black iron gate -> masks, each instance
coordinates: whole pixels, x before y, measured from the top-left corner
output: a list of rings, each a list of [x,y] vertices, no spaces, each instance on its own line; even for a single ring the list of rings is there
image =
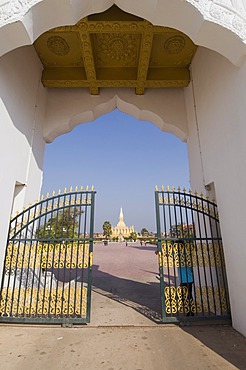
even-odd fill
[[[162,317],[164,322],[177,321],[189,321],[205,319],[230,319],[230,313],[225,265],[217,208],[216,204],[196,193],[178,190],[162,187],[159,191],[157,187],[155,193],[159,266],[162,309]]]
[[[93,245],[94,212],[95,192],[93,188],[85,190],[76,188],[74,192],[71,188],[68,194],[65,189],[63,194],[54,195],[36,203],[15,216],[10,223],[1,287],[0,312],[0,322],[53,323],[85,323],[90,321],[91,283],[91,276]]]

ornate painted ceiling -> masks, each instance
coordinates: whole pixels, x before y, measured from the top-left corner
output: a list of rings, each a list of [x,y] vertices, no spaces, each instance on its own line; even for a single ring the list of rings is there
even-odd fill
[[[53,29],[41,35],[33,44],[44,67],[42,78],[42,82],[45,87],[74,87],[89,88],[91,94],[99,94],[99,88],[116,87],[133,87],[138,95],[144,94],[145,88],[176,87],[184,87],[188,85],[190,80],[189,67],[196,50],[196,45],[184,34],[172,28],[155,26],[145,20],[124,12],[115,6],[105,12],[89,16],[81,20],[75,26],[64,26]]]

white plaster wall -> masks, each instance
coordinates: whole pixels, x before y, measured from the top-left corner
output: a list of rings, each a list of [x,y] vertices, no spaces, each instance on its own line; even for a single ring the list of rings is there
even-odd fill
[[[72,130],[72,128],[81,123],[91,121],[104,114],[108,113],[116,108],[135,117],[140,120],[149,120],[162,130],[172,133],[185,142],[187,138],[187,127],[184,97],[182,89],[146,89],[145,95],[137,96],[133,89],[101,89],[100,95],[96,96],[90,95],[87,89],[75,89],[49,89],[47,96],[48,98],[45,118],[44,137],[47,142],[51,142],[58,136]]]
[[[246,276],[245,264],[246,260],[245,235],[245,213],[246,203],[245,199],[246,179],[246,111],[245,107],[246,95],[246,64],[238,68],[229,63],[225,58],[214,52],[204,48],[199,48],[193,61],[192,66],[193,83],[195,102],[192,96],[192,84],[185,92],[189,131],[189,138],[188,142],[191,174],[191,185],[199,191],[204,191],[204,185],[214,182],[217,202],[219,209],[221,226],[226,262],[233,323],[234,328],[246,335],[246,322],[245,318],[246,306],[245,286]]]
[[[45,147],[45,143],[42,136],[44,109],[46,99],[45,94],[45,90],[40,83],[41,69],[40,63],[32,47],[24,47],[9,53],[0,59],[0,159],[0,190],[2,195],[1,200],[0,225],[0,264],[2,263],[3,255],[5,251],[6,236],[11,211],[15,212],[17,209],[21,211],[20,207],[27,205],[39,197],[42,175],[43,156]],[[15,204],[14,200],[14,195],[15,189],[18,194]],[[17,181],[19,185],[20,193],[15,187]]]

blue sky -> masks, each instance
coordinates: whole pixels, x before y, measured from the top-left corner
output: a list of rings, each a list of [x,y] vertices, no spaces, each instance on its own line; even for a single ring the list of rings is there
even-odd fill
[[[173,135],[163,132],[150,122],[140,121],[129,115],[122,113],[117,109],[91,122],[79,125],[71,132],[56,138],[53,143],[47,145],[45,156],[42,194],[50,193],[55,190],[79,186],[94,185],[97,192],[96,199],[95,232],[101,232],[103,222],[108,219],[114,227],[118,222],[120,208],[122,205],[126,226],[135,226],[135,230],[140,232],[143,227],[151,231],[156,231],[154,196],[154,187],[163,185],[178,186],[189,188],[189,177],[187,145]]]

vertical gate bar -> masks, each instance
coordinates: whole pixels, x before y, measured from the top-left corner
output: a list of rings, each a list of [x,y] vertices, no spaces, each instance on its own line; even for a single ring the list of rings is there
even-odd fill
[[[219,238],[220,235],[220,238],[218,242],[219,251],[221,263],[221,267],[223,280],[223,285],[225,289],[225,295],[227,310],[227,314],[230,314],[230,305],[228,293],[228,289],[226,272],[225,267],[225,261],[223,247],[223,242],[221,237],[220,228],[218,222],[215,223],[216,227],[216,233]],[[213,202],[213,209],[215,217],[217,218],[217,207]],[[221,246],[219,242],[219,241],[221,241]]]
[[[217,260],[215,252],[215,238],[216,238],[218,245],[219,248],[219,241],[217,237],[214,238],[214,232],[212,223],[212,219],[213,218],[209,217],[209,223],[211,235],[211,240],[213,252],[214,261],[214,265],[215,269],[217,282],[218,288],[218,293],[221,316],[223,313],[222,304],[220,288],[220,282],[218,272]],[[207,201],[208,214],[211,215],[210,203],[211,202]],[[216,221],[215,218],[213,222],[217,223],[217,219]]]
[[[214,311],[215,316],[216,314],[217,309],[216,304],[215,297],[214,284],[212,271],[211,260],[209,245],[209,242],[207,228],[207,218],[205,215],[205,210],[207,207],[207,201],[205,201],[202,197],[202,204],[203,216],[204,226],[206,241],[207,250],[208,256],[209,268],[211,280],[212,293],[212,297],[214,306],[215,313]],[[204,202],[206,203],[205,208],[204,206]],[[210,231],[210,236],[211,234],[211,229]],[[211,239],[211,236],[210,237]]]
[[[33,269],[33,273],[31,282],[30,297],[29,310],[28,308],[29,314],[30,315],[32,315],[32,307],[33,295],[33,291],[35,275],[35,265],[36,255],[37,243],[38,242],[34,241],[35,235],[35,226],[36,220],[37,206],[35,203],[34,208],[34,221],[32,225],[32,229],[30,237],[30,245],[28,269],[31,268]],[[30,266],[30,258],[32,258],[31,263],[32,261],[32,266]],[[34,245],[34,249],[33,247]]]
[[[54,240],[53,244],[53,248],[50,248],[50,243],[48,243],[49,252],[49,256],[51,253],[51,263],[50,274],[49,295],[49,302],[47,316],[50,317],[52,316],[52,309],[54,309],[55,308],[50,305],[53,304],[54,306],[54,294],[52,293],[53,285],[53,279],[54,281],[53,274],[55,277],[54,273],[53,268],[54,270],[54,263],[56,252],[56,244]],[[50,218],[53,222],[54,218],[55,200],[55,197],[53,197],[51,203],[51,207],[52,211],[51,213]],[[50,238],[54,238],[54,235],[49,235]],[[49,234],[51,234],[51,230],[50,229]],[[47,273],[49,271],[46,271],[46,275]]]
[[[74,317],[77,317],[77,309],[76,305],[77,301],[77,292],[78,286],[77,288],[78,280],[78,271],[79,259],[80,241],[80,230],[81,214],[82,210],[81,209],[81,205],[78,206],[77,203],[77,197],[78,193],[76,192],[74,195],[74,197],[75,209],[79,209],[78,214],[78,229],[77,246],[75,264],[75,275],[76,277],[74,283],[74,300],[73,304],[74,308]]]
[[[44,280],[42,289],[42,302],[41,307],[42,307],[41,311],[42,311],[41,315],[46,315],[48,313],[48,309],[46,314],[45,313],[46,307],[45,309],[46,297],[46,288],[47,272],[48,266],[49,254],[51,243],[50,237],[48,240],[45,238],[46,242],[44,243],[42,243],[42,260],[44,255],[46,256],[44,260],[45,262],[45,269]],[[47,223],[47,216],[49,208],[49,199],[46,199],[46,210],[45,221],[44,225],[48,224]],[[51,231],[52,230],[49,230],[49,235]],[[41,285],[41,280],[40,283]]]
[[[49,236],[50,236],[51,230],[48,231],[48,235],[46,237],[46,229],[48,213],[48,200],[46,199],[41,203],[41,207],[40,212],[42,216],[44,213],[44,217],[42,217],[43,221],[44,221],[43,232],[43,239],[41,243],[40,256],[40,260],[41,262],[39,275],[38,290],[38,298],[36,307],[38,314],[38,315],[42,317],[45,297],[45,290],[43,285],[41,284],[45,285],[46,281],[45,279],[43,284],[42,281],[43,270],[47,270],[47,259],[44,258],[45,254],[44,255],[45,249],[45,242],[47,245]],[[44,212],[43,213],[43,209],[46,211]],[[48,247],[49,249],[49,245],[48,243]]]
[[[15,275],[16,277],[16,272],[18,264],[18,253],[17,255],[15,267],[13,269],[13,260],[15,245],[15,239],[12,239],[8,237],[6,246],[5,259],[3,272],[1,290],[1,297],[2,295],[2,291],[4,287],[5,283],[6,266],[8,251],[8,247],[10,243],[12,244],[12,248],[10,257],[9,266],[9,273],[7,279],[7,284],[5,302],[5,314],[8,312],[6,311],[8,302],[9,302],[9,305],[12,309],[12,305],[11,302],[13,302],[13,291],[14,285],[12,288],[12,293],[11,290],[10,285],[12,273],[14,277]],[[17,215],[14,224],[14,235],[16,234],[17,222],[18,217]],[[11,221],[9,230],[9,234],[10,236],[12,222]],[[9,314],[11,317],[11,308]],[[18,250],[19,248],[19,243],[18,245]],[[9,297],[11,297],[11,301],[10,299]],[[15,281],[15,277],[14,278]]]
[[[84,271],[85,269],[84,262],[86,250],[87,241],[86,234],[87,221],[88,207],[88,191],[86,191],[82,193],[84,197],[82,200],[82,204],[84,201],[84,210],[85,208],[84,215],[83,236],[84,240],[83,245],[83,262],[82,275],[81,294],[81,307],[83,307],[83,293],[85,285],[84,277],[85,273]],[[87,271],[86,270],[87,283],[86,308],[86,318],[88,321],[88,306],[87,308],[88,302],[88,288],[89,260],[89,255],[88,258],[88,266],[86,267]],[[88,253],[90,253],[89,251],[88,249]]]
[[[55,239],[56,243],[54,247],[54,256],[56,251],[57,251],[57,261],[53,265],[54,269],[57,268],[57,272],[56,285],[54,297],[54,315],[57,315],[58,304],[59,290],[60,269],[61,251],[61,239],[60,241]],[[59,213],[62,208],[62,203],[63,195],[58,194],[57,201],[57,203],[55,213],[55,217],[54,227],[56,233],[58,229],[58,227]],[[61,307],[60,305],[60,309],[59,316],[61,313]]]
[[[61,239],[59,242],[59,239],[56,245],[58,251],[57,262],[57,272],[56,287],[54,299],[54,314],[57,315],[57,311],[58,309],[60,310],[59,314],[61,317],[62,313],[62,311],[61,302],[59,308],[58,306],[58,299],[60,296],[59,286],[60,276],[61,256],[62,249],[61,244]],[[57,204],[56,219],[55,226],[55,230],[57,230],[58,226],[59,211],[58,210],[62,209],[62,201],[64,201],[63,195],[59,195]],[[61,299],[63,298],[62,296]]]
[[[189,298],[189,290],[190,290],[189,286],[190,282],[189,281],[188,268],[191,268],[192,274],[193,277],[193,272],[192,259],[190,247],[189,242],[189,240],[187,244],[187,235],[185,235],[184,230],[183,214],[182,213],[181,204],[180,206],[180,215],[182,228],[182,232],[184,251],[185,260],[186,274],[187,286],[188,294],[187,298]],[[188,314],[191,315],[192,309],[191,303],[191,299],[188,299],[188,306],[189,310]],[[183,201],[185,207],[187,194],[185,193],[184,192]],[[188,235],[189,237],[189,228],[188,219],[186,219],[186,223]],[[190,263],[189,261],[188,256],[190,256]],[[191,266],[189,266],[187,265],[191,264]]]
[[[38,244],[37,236],[36,233],[37,227],[35,231],[35,226],[37,223],[40,227],[40,217],[38,220],[33,223],[32,230],[32,237],[30,241],[32,246],[33,244],[32,240],[34,237],[34,247],[32,253],[33,251],[33,266],[34,272],[31,285],[31,289],[30,308],[30,314],[33,314],[34,316],[35,311],[33,308],[33,303],[34,299],[38,300],[37,299],[37,293],[35,298],[34,295],[34,281],[36,268],[37,262]],[[38,213],[38,206],[36,203],[35,208],[35,215],[39,214]],[[38,281],[40,278],[40,272],[39,274]],[[41,266],[40,265],[39,272],[41,268]],[[36,292],[38,293],[37,289],[36,287]]]
[[[179,283],[181,288],[181,298],[182,304],[181,313],[183,309],[183,313],[185,316],[184,292],[184,288],[182,280],[182,274],[181,270],[182,266],[181,255],[181,249],[180,245],[182,245],[182,241],[176,240],[177,249],[178,263],[179,279],[180,279]],[[178,316],[180,316],[178,312],[178,309],[177,312]],[[184,248],[184,245],[183,246]]]
[[[165,268],[164,263],[164,255],[163,251],[165,250],[166,258],[167,268],[169,268],[169,250],[168,252],[169,247],[173,247],[167,243],[169,242],[166,240],[167,236],[167,226],[165,198],[165,191],[163,190],[161,194],[162,194],[162,200],[163,200],[162,204],[159,204],[159,211],[161,206],[163,217],[163,222],[164,226],[162,230],[161,224],[161,220],[160,223],[160,227],[161,247],[161,255],[160,255],[162,263],[163,273],[163,278],[162,276],[163,282],[163,289],[162,296],[165,303],[165,287],[164,272]],[[164,231],[164,236],[165,240],[162,239],[162,231]],[[170,280],[168,286],[170,292]],[[165,305],[165,316],[166,314],[166,303]],[[160,211],[159,213],[159,219],[160,217]],[[175,282],[175,288],[176,286],[176,280]],[[159,198],[158,196],[158,200],[159,202]]]
[[[17,231],[19,215],[17,214],[13,221],[10,222],[9,232],[8,235],[6,247],[5,261],[4,266],[5,266],[7,256],[7,252],[8,246],[11,239],[12,247],[12,248],[10,260],[10,265],[9,272],[7,280],[7,285],[5,303],[5,313],[6,311],[6,305],[10,300],[11,302],[9,303],[11,308],[9,313],[11,317],[13,297],[14,299],[14,292],[15,282],[18,265],[19,257],[19,253],[16,253],[16,265],[14,269],[13,266],[13,259],[15,247],[15,235],[17,234],[18,230]],[[12,293],[10,286],[11,278],[12,274],[15,277],[11,280],[14,280],[12,289]],[[4,267],[3,274],[3,279],[2,284],[4,284],[5,280],[4,275],[5,269]],[[14,222],[14,230],[12,230],[11,226]],[[18,241],[18,250],[19,252],[20,241]],[[10,239],[9,237],[11,233],[13,231],[13,235]],[[25,212],[23,212],[22,217],[24,217]],[[11,300],[8,298],[11,297]]]
[[[204,238],[202,236],[201,229],[200,214],[201,213],[197,212],[197,216],[199,228],[199,232],[201,244],[201,250],[203,269],[204,278],[205,282],[205,286],[204,286],[207,298],[207,303],[209,304],[209,299],[207,285],[207,280],[205,268],[205,262],[203,248],[203,242]],[[196,209],[199,210],[198,196],[195,197],[196,201]],[[201,296],[202,294],[202,289],[201,291]],[[209,305],[208,307],[209,310]]]
[[[62,285],[62,291],[61,298],[62,296],[61,305],[61,317],[66,317],[66,309],[64,313],[64,304],[65,298],[64,300],[65,290],[65,283],[64,278],[65,280],[65,275],[66,269],[65,271],[66,266],[67,254],[67,242],[63,240],[63,233],[64,217],[66,204],[67,194],[64,194],[63,199],[64,201],[62,211],[61,232],[61,236],[62,238],[60,242],[60,247],[62,244],[62,248],[65,248],[64,255],[64,262],[63,271],[63,275],[62,280],[63,278]]]
[[[179,283],[178,274],[178,266],[180,266],[179,255],[179,245],[177,244],[177,249],[178,253],[175,252],[175,243],[177,243],[178,233],[177,228],[177,223],[176,204],[176,197],[175,199],[176,192],[173,192],[173,198],[174,202],[173,203],[173,207],[175,210],[175,212],[173,212],[175,217],[175,221],[176,235],[171,235],[171,237],[175,237],[175,240],[174,240],[170,243],[172,256],[173,264],[174,279],[175,291],[175,295],[176,307],[177,311],[176,315],[177,319],[180,315],[179,306],[177,300]],[[172,223],[170,223],[170,231],[172,230],[171,227],[172,227]],[[181,209],[180,204],[179,206],[178,205],[180,211]],[[168,207],[172,207],[170,205],[170,203]],[[180,194],[179,192],[179,196],[180,198]]]
[[[70,303],[71,285],[71,279],[72,271],[71,266],[72,260],[73,246],[73,242],[70,238],[69,231],[69,226],[67,226],[67,237],[69,241],[68,240],[67,249],[69,246],[70,250],[70,256],[69,261],[68,263],[70,264],[69,273],[68,292],[68,303],[67,301],[68,309],[68,317],[70,317]],[[70,191],[68,199],[69,205],[67,218],[69,219],[71,216],[71,204],[72,202],[71,193]],[[73,219],[72,231],[74,231],[74,224],[75,220]],[[67,266],[66,267],[67,269]]]
[[[186,220],[187,228],[189,252],[191,260],[191,265],[193,277],[193,287],[194,299],[193,297],[193,293],[192,296],[194,303],[195,309],[197,306],[196,295],[195,282],[194,269],[193,254],[193,250],[195,250],[194,241],[195,236],[194,223],[191,218],[193,235],[190,232],[190,226],[189,228],[190,223],[188,214],[188,210],[187,199],[191,197],[191,193],[190,191],[188,196],[187,194],[184,199],[185,212],[185,216]],[[194,314],[197,313],[197,310],[195,310]]]
[[[170,196],[170,192],[171,191],[167,190],[167,197],[168,203],[166,205],[167,209],[168,207],[169,223],[169,229],[172,230],[172,220],[171,205]],[[170,293],[169,295],[169,302],[171,309],[171,316],[173,316],[172,309],[172,298]],[[169,287],[169,293],[170,291],[170,277],[169,272],[168,270]],[[173,256],[173,243],[171,244],[172,248],[172,258]],[[177,229],[176,229],[176,233],[177,233]],[[175,224],[175,229],[176,227],[176,225]]]
[[[183,239],[183,243],[184,253],[185,261],[186,277],[188,277],[188,269],[187,262],[186,249],[184,231],[184,226],[182,214],[182,209],[181,205],[180,192],[179,195],[179,205],[178,205],[180,217],[181,229],[181,238]],[[186,195],[184,192],[183,196],[183,200],[185,199]],[[183,295],[183,285],[182,288],[182,299],[184,300]],[[181,269],[181,267],[180,265],[180,271],[182,277]],[[174,203],[174,207],[176,210],[176,206]],[[190,309],[190,301],[189,303],[189,311]],[[187,283],[187,290],[188,288],[188,281]],[[184,306],[184,301],[183,302],[183,308]],[[184,309],[184,314],[185,312],[185,307]],[[179,282],[182,283],[182,282],[183,281]],[[185,204],[185,201],[184,202]],[[180,251],[179,252],[180,254]]]
[[[182,224],[181,222],[181,234],[178,228],[177,208],[177,206],[180,212],[181,206],[182,205],[176,205],[175,200],[175,193],[176,192],[172,191],[173,203],[173,210],[174,218],[176,233],[175,238],[177,238],[177,240],[180,236],[183,237]],[[177,315],[179,318],[180,314],[178,308],[177,294],[177,290],[176,292],[175,301],[176,303]],[[174,261],[174,251],[172,248],[172,257]],[[170,282],[170,272],[168,269],[169,280]],[[169,204],[169,207],[171,207],[171,201]],[[172,223],[170,226],[172,227]]]
[[[36,315],[38,315],[39,314],[40,300],[41,297],[40,292],[41,279],[42,271],[42,266],[43,260],[42,262],[43,246],[44,242],[43,241],[40,243],[39,239],[38,241],[37,239],[37,248],[40,260],[39,273],[38,284],[37,288],[36,307]],[[40,217],[39,217],[37,230],[40,230],[41,224],[42,218],[43,220],[42,214],[42,210],[44,202],[43,201],[39,203],[39,207]],[[40,249],[40,244],[41,244],[41,248]],[[44,238],[44,235],[43,236]]]
[[[81,314],[82,312],[83,297],[84,283],[84,270],[89,268],[89,260],[88,262],[88,266],[85,267],[86,246],[86,241],[84,232],[84,228],[83,231],[83,236],[82,247],[83,245],[82,252],[82,261],[81,278],[80,297],[80,304]],[[85,223],[85,219],[87,216],[87,205],[83,205],[84,209],[83,213],[84,215],[82,222],[83,224]],[[83,203],[83,198],[81,198],[81,203]],[[87,297],[86,298],[87,300]]]
[[[164,236],[166,239],[167,235],[167,222],[166,218],[165,203],[165,193],[166,192],[162,191],[162,198],[163,202],[161,203],[163,203],[162,207],[163,211],[163,215],[164,231],[163,229],[164,233]]]
[[[82,214],[84,213],[82,203],[82,193],[80,193],[79,202],[79,209],[80,211],[78,223],[78,239],[77,258],[76,271],[77,271],[76,275],[78,275],[78,269],[80,269],[80,275],[81,273],[80,279],[80,283],[79,287],[80,287],[78,296],[75,297],[75,303],[74,301],[75,307],[77,303],[77,306],[79,307],[79,314],[81,318],[82,316],[82,301],[81,301],[83,286],[83,276],[84,256],[84,251],[83,242],[79,239],[81,239],[81,224],[83,219]],[[76,279],[75,286],[76,293],[78,290],[78,279]],[[76,201],[76,205],[78,203],[77,199]],[[81,263],[81,267],[78,266]],[[79,301],[81,305],[78,305]],[[76,200],[77,198],[77,193],[76,195]],[[81,262],[80,262],[80,258],[81,258]]]
[[[18,316],[20,301],[20,299],[22,287],[21,288],[22,282],[23,271],[24,261],[25,258],[24,258],[26,250],[26,243],[28,228],[26,228],[25,233],[25,235],[23,239],[24,240],[22,260],[21,259],[20,276],[20,280],[18,292],[17,297],[17,301],[16,312]],[[15,281],[16,283],[17,273],[15,276],[13,289],[12,302],[14,301]],[[19,260],[21,240],[21,237],[19,240],[18,247],[18,251],[17,256],[18,256],[17,260]],[[28,213],[28,219],[30,219],[30,212],[32,208],[30,206]],[[18,270],[18,263],[17,261],[17,265],[16,274]],[[12,309],[11,311],[11,317],[13,314]],[[23,304],[23,311],[25,307],[24,306],[24,301]],[[13,309],[13,305],[12,303],[12,307]],[[25,295],[24,296],[25,298]]]
[[[1,281],[1,286],[0,297],[1,305],[3,305],[3,290],[6,289],[6,293],[4,301],[4,312],[1,311],[1,314],[6,315],[6,307],[8,300],[8,292],[9,280],[11,272],[12,264],[12,257],[10,260],[9,265],[10,263],[9,272],[9,278],[7,278],[8,283],[7,284],[7,288],[4,288],[5,284],[6,267],[7,261],[8,250],[9,242],[9,236],[11,228],[11,222],[10,220],[9,232],[7,240],[5,254],[3,267],[3,271]],[[12,247],[11,256],[13,253],[14,245],[12,245]]]
[[[206,224],[205,214],[204,211],[203,200],[201,197],[200,199],[202,211],[200,214],[201,214],[203,227],[205,236],[205,240],[203,240],[205,248],[205,250],[208,256],[208,265],[210,273],[211,283],[212,283],[211,269],[210,265],[209,252],[207,235]],[[204,261],[204,265],[205,283],[207,295],[208,311],[209,316],[211,316],[211,309],[209,293],[208,280],[207,272],[205,264],[205,262]],[[203,257],[204,257],[204,253],[203,252]],[[203,251],[203,247],[202,250]]]
[[[31,302],[31,296],[32,290],[32,288],[30,293],[29,291],[29,276],[31,269],[30,262],[32,246],[33,233],[34,229],[34,225],[33,224],[31,234],[29,239],[28,237],[28,242],[29,250],[27,260],[27,261],[23,263],[27,263],[26,270],[26,280],[24,290],[25,293],[24,298],[23,306],[25,311],[24,314],[28,316],[30,313],[28,309],[28,305],[30,308],[30,304],[26,301],[27,296]],[[33,220],[35,220],[36,210],[36,206],[34,206],[33,213]],[[26,228],[28,234],[30,232],[29,228]],[[33,278],[35,273],[34,269],[33,268]],[[26,246],[25,244],[25,248],[26,250]],[[24,255],[26,256],[26,252]]]
[[[17,304],[17,313],[18,311],[18,295],[17,291],[18,289],[17,287],[16,294],[15,296],[15,289],[17,277],[18,269],[18,264],[21,263],[20,258],[21,243],[21,239],[19,239],[15,236],[18,235],[18,223],[19,215],[16,216],[15,225],[15,229],[14,236],[11,238],[13,242],[13,246],[10,265],[11,266],[10,271],[8,282],[7,297],[7,301],[9,296],[10,297],[11,297],[9,304],[9,316],[12,317],[14,316],[13,311],[13,304],[15,297],[17,301],[16,306]],[[15,243],[17,244],[16,253],[15,265],[13,264],[12,264],[14,253],[14,247]],[[13,270],[13,274],[12,285],[11,282],[11,276]],[[23,247],[23,251],[25,251],[24,246]],[[11,283],[12,287],[10,285]]]
[[[51,260],[50,276],[50,280],[48,290],[49,288],[48,292],[49,302],[47,316],[50,317],[51,317],[52,314],[51,309],[52,311],[51,303],[53,299],[54,301],[54,295],[52,292],[53,287],[53,283],[54,277],[53,279],[54,271],[53,273],[55,254],[56,256],[56,245],[55,241],[53,244],[53,248],[51,248],[51,242],[49,239],[48,244],[48,251],[49,249],[48,260],[51,254],[51,256],[50,260]],[[46,276],[48,272],[49,271],[46,271]],[[53,217],[53,212],[52,215]]]
[[[90,321],[91,309],[90,310],[91,304],[91,298],[92,278],[92,269],[93,261],[91,260],[93,255],[93,246],[94,226],[94,220],[95,200],[95,193],[93,190],[91,193],[91,199],[90,218],[90,238],[89,257],[89,270],[88,283],[88,287],[89,295],[88,293],[87,311],[87,315],[88,321]]]
[[[80,200],[79,208],[78,228],[78,236],[77,247],[76,266],[76,271],[75,290],[76,294],[74,298],[74,304],[75,310],[77,309],[76,306],[78,303],[80,299],[78,299],[82,296],[82,292],[81,289],[79,290],[80,294],[77,295],[78,289],[78,274],[79,268],[80,254],[81,244],[82,246],[82,254],[83,252],[83,243],[82,245],[80,240],[81,236],[81,229],[82,213],[83,211],[81,202]],[[77,195],[79,194],[77,193],[76,192],[75,199],[75,203],[77,206],[78,200]],[[81,256],[82,267],[81,265],[81,273],[83,269],[83,253]],[[82,318],[82,309],[81,304],[79,308],[79,313]],[[80,281],[81,279],[80,287],[82,284],[82,276],[80,276]]]
[[[160,263],[161,259],[160,258],[162,254],[161,231],[160,219],[159,200],[159,192],[157,191],[155,191],[156,214],[157,234],[157,242],[159,258],[159,265],[160,285],[160,291],[162,307],[162,320],[165,321],[166,317],[166,308],[164,292],[164,287],[163,268],[163,263]]]
[[[200,244],[201,246],[201,241],[200,237],[201,237],[199,221],[199,217],[195,208],[194,205],[193,199],[196,199],[196,196],[194,196],[190,195],[191,211],[191,213],[193,225],[196,225],[194,215],[194,211],[197,216],[196,219],[198,227],[199,228],[195,227],[195,253],[196,259],[197,269],[199,284],[199,291],[201,300],[202,316],[204,316],[204,305],[202,293],[201,277],[200,268],[200,262],[198,256],[198,249],[199,241],[200,239]],[[194,288],[195,294],[197,294],[196,292],[196,288]],[[197,232],[199,233],[197,238]],[[196,305],[196,309],[197,311],[197,307]],[[196,202],[195,205],[196,207]]]

